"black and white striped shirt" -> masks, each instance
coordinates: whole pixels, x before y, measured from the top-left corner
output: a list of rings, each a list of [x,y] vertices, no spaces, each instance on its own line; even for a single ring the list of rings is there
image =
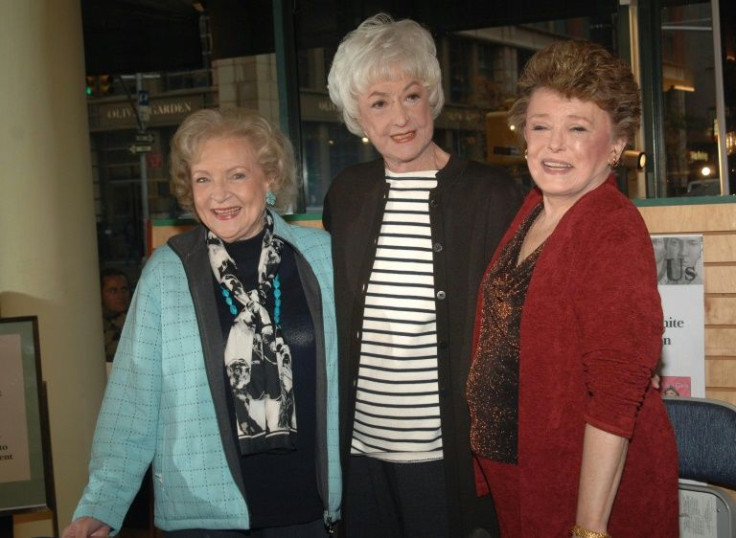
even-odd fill
[[[387,171],[386,179],[390,187],[373,266],[367,289],[362,331],[362,341],[352,446],[352,454],[363,454],[390,461],[430,461],[442,458],[442,443],[438,388],[436,314],[434,294],[433,256],[428,203],[429,193],[437,184],[435,171],[392,174]]]

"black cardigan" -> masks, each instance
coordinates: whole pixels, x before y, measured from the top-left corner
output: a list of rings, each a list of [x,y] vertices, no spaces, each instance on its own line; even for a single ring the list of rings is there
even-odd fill
[[[473,324],[479,283],[497,245],[523,200],[523,190],[502,171],[487,165],[451,156],[449,163],[437,174],[438,184],[430,193],[429,204],[435,271],[440,406],[450,531],[452,536],[465,536],[480,527],[497,536],[494,510],[488,497],[478,498],[475,492],[473,468],[469,443],[469,419],[465,395],[465,383],[471,360]],[[345,481],[352,435],[365,293],[376,250],[376,245],[389,188],[385,180],[383,160],[351,166],[336,177],[326,196],[323,217],[323,225],[332,235],[332,243],[339,342],[341,451]]]

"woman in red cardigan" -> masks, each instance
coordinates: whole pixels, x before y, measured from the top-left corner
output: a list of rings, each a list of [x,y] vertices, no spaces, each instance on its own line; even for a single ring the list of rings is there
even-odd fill
[[[504,537],[671,537],[678,536],[677,457],[674,435],[658,392],[649,384],[660,355],[663,322],[651,241],[637,209],[617,189],[612,172],[641,121],[639,91],[629,68],[603,48],[588,42],[558,42],[534,55],[518,81],[519,97],[510,112],[510,123],[523,135],[528,166],[535,185],[502,241],[482,281],[477,310],[474,360],[466,387],[471,416],[471,445],[477,460],[479,489],[492,492]]]

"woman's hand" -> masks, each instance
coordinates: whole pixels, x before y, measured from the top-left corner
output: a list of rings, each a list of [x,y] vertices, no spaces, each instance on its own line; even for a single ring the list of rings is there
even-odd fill
[[[85,538],[94,536],[95,537],[108,537],[111,529],[108,525],[96,519],[88,517],[82,517],[72,522],[62,533],[62,538]]]
[[[654,373],[651,379],[651,387],[656,390],[659,390],[661,387],[661,378],[658,374]]]

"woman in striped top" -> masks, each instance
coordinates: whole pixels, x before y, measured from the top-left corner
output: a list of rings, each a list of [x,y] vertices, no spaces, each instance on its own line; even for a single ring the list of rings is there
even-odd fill
[[[452,156],[433,143],[434,122],[444,103],[435,43],[428,31],[412,20],[394,21],[383,13],[365,21],[344,39],[335,56],[328,80],[330,95],[352,133],[368,138],[381,156],[379,160],[350,167],[335,179],[325,200],[324,225],[332,233],[341,371],[341,450],[346,478],[344,513],[346,537],[393,537],[488,536],[495,532],[495,520],[489,498],[478,499],[474,491],[468,420],[463,388],[469,365],[475,296],[484,266],[522,199],[514,183],[496,169]]]

